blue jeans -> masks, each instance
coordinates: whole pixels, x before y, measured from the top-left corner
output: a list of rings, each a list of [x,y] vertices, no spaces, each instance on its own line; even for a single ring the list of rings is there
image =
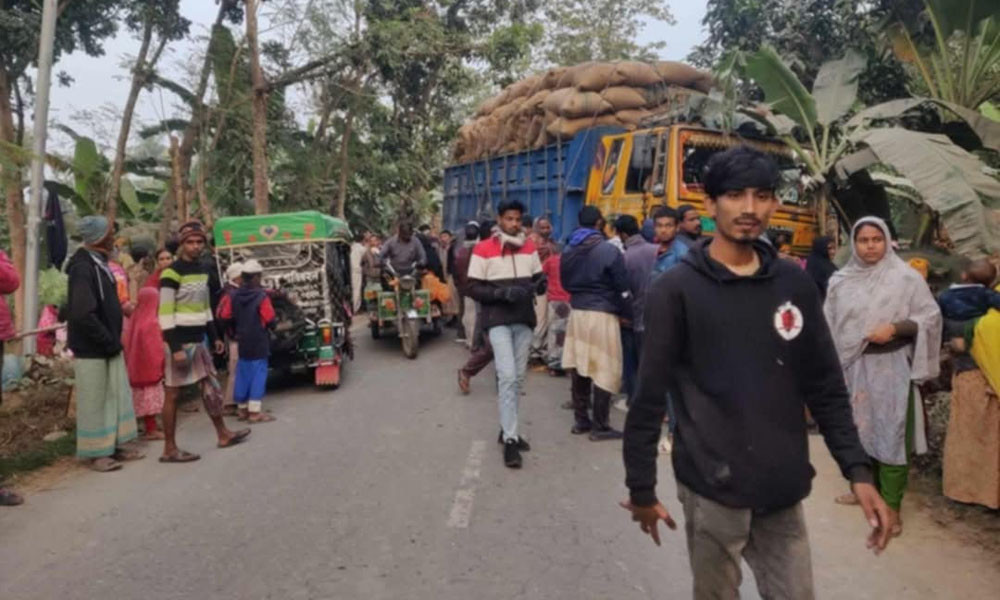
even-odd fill
[[[518,439],[518,407],[520,395],[520,386],[524,379],[533,333],[532,329],[522,324],[494,326],[488,333],[493,350],[499,390],[498,401],[500,420],[504,441]]]

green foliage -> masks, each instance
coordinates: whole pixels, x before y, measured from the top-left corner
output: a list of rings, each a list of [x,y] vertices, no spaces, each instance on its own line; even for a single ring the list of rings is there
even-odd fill
[[[48,305],[61,306],[66,302],[68,294],[68,280],[66,274],[54,268],[49,268],[39,272],[39,300],[41,305]]]
[[[913,72],[917,90],[922,94],[961,105],[973,109],[1000,96],[1000,0],[924,0],[922,12],[916,13],[913,2],[889,3],[890,24],[886,31],[888,42],[897,57],[908,64]]]
[[[848,50],[855,50],[865,58],[866,67],[859,77],[859,97],[863,103],[870,104],[908,95],[906,88],[906,74],[897,60],[885,52],[878,39],[885,17],[875,3],[865,0],[806,0],[791,2],[784,0],[708,0],[706,14],[703,22],[709,37],[690,54],[687,60],[706,68],[714,68],[731,51],[754,52],[764,44],[770,45],[806,87],[810,89],[823,63],[843,57]],[[739,86],[743,100],[759,99],[760,90],[750,86]]]
[[[544,12],[546,31],[546,40],[543,50],[545,60],[554,65],[571,65],[589,61],[646,60],[655,60],[666,45],[663,41],[640,46],[636,41],[645,23],[652,22],[671,24],[675,22],[666,0],[554,0],[545,3]]]
[[[0,479],[4,479],[14,474],[32,471],[50,465],[61,457],[73,455],[76,449],[76,437],[75,432],[53,442],[45,442],[38,448],[6,458],[0,458]]]

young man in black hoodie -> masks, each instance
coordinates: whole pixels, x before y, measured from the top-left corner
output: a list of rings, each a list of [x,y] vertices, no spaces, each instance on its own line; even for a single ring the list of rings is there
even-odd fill
[[[802,270],[777,258],[774,249],[759,240],[779,202],[773,193],[779,179],[777,164],[765,153],[743,146],[713,156],[706,169],[707,210],[716,222],[716,237],[696,243],[681,263],[652,282],[646,305],[646,332],[636,400],[626,419],[624,455],[630,499],[621,504],[659,545],[658,520],[675,529],[674,521],[655,495],[657,446],[668,391],[673,399],[677,423],[672,458],[682,507],[696,598],[737,598],[741,579],[740,560],[745,558],[755,574],[762,598],[813,598],[810,554],[801,501],[809,493],[814,472],[809,462],[803,406],[810,408],[828,447],[851,485],[873,530],[867,544],[877,552],[885,548],[892,523],[889,511],[874,487],[871,468],[853,422],[848,393],[815,285]]]

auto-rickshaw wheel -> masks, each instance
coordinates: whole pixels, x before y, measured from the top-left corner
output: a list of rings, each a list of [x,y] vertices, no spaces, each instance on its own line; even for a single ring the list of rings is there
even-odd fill
[[[402,325],[403,330],[401,338],[402,349],[405,356],[410,359],[417,358],[419,347],[419,340],[420,324],[418,320],[414,319],[406,319]]]

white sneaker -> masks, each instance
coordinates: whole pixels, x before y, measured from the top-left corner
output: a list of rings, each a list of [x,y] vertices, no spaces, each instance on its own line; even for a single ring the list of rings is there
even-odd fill
[[[669,435],[665,434],[661,436],[658,446],[659,453],[667,455],[671,454],[672,450],[672,442]]]
[[[613,404],[613,408],[626,413],[628,412],[628,406],[625,398],[623,396]]]

